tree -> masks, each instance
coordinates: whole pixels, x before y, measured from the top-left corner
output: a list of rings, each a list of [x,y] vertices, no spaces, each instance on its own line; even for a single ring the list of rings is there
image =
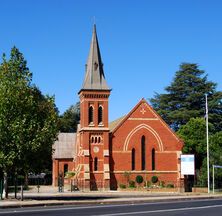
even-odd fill
[[[29,114],[32,116],[30,120],[34,125],[31,130],[32,130],[32,135],[26,140],[32,140],[35,147],[32,152],[26,152],[24,155],[24,160],[28,162],[27,167],[27,171],[30,171],[39,173],[46,170],[51,170],[52,160],[51,161],[52,151],[52,145],[57,137],[58,129],[58,112],[54,102],[54,97],[46,96],[42,95],[41,91],[38,88],[34,87],[32,89],[32,94],[34,105],[33,103],[32,109]],[[29,133],[29,131],[26,132]]]
[[[79,123],[80,117],[80,104],[78,101],[76,104],[71,106],[65,111],[63,115],[60,116],[59,121],[59,126],[60,132],[76,132],[78,123]]]
[[[211,177],[212,177],[212,170],[213,165],[221,165],[222,167],[222,159],[221,155],[222,149],[222,132],[218,132],[210,136],[209,137],[209,153],[210,165],[210,169]],[[198,181],[199,185],[203,186],[207,186],[207,159],[208,158],[204,157],[200,171],[199,170]],[[222,170],[220,169],[216,169],[215,176],[215,186],[218,187],[222,188]],[[211,178],[211,182],[212,182],[212,178]]]
[[[222,149],[222,131],[216,133],[211,136],[210,135],[209,141],[210,155],[209,153],[211,173],[212,175],[212,169],[213,165],[218,165],[222,166],[222,159],[221,155]],[[217,169],[215,173],[215,186],[221,188],[222,186],[222,171],[221,169]],[[205,170],[206,170],[206,165],[205,168],[204,166]]]
[[[195,154],[195,162],[196,176],[197,184],[201,186],[207,186],[207,165],[206,132],[206,124],[204,118],[191,118],[189,122],[185,125],[181,126],[177,133],[184,141],[183,153],[188,154]],[[222,159],[221,155],[222,149],[222,132],[213,133],[215,127],[211,124],[209,124],[209,149],[211,174],[212,172],[212,165],[214,164],[218,165],[222,165]],[[216,177],[222,179],[222,174],[219,170],[216,175]]]
[[[204,118],[191,118],[185,125],[181,126],[177,133],[182,140],[184,141],[183,152],[183,153],[188,154],[194,154],[195,156],[195,168],[199,170],[201,168],[203,160],[206,156],[206,126]],[[209,131],[213,131],[213,127],[212,124],[209,124]]]
[[[0,159],[1,163],[0,166],[3,170],[5,174],[9,173],[28,172],[28,171],[42,168],[44,162],[42,160],[46,155],[50,156],[47,160],[51,160],[52,145],[56,139],[58,130],[57,125],[57,116],[58,116],[53,97],[45,96],[42,94],[38,88],[31,84],[32,80],[32,74],[27,66],[27,63],[23,56],[16,47],[13,47],[11,51],[10,60],[6,59],[5,54],[3,54],[3,61],[0,67],[0,149]]]
[[[187,123],[192,117],[203,117],[205,114],[205,94],[209,95],[208,96],[209,121],[214,125],[216,131],[222,130],[222,91],[216,91],[216,83],[211,82],[207,80],[207,76],[204,71],[199,69],[197,64],[184,63],[181,64],[179,69],[176,73],[171,85],[166,87],[165,89],[167,93],[161,94],[155,93],[155,97],[150,100],[153,107],[171,127],[173,129],[176,131],[183,125]]]

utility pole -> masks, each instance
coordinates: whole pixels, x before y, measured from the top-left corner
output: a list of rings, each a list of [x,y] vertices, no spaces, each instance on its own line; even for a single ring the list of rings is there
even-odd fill
[[[209,166],[209,143],[208,128],[208,107],[207,94],[205,95],[206,97],[206,132],[207,148],[207,171],[208,187],[208,193],[210,193],[210,175],[209,171],[210,173]]]

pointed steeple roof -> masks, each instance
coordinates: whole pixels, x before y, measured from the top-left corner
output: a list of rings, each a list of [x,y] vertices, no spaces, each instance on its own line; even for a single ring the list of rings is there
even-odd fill
[[[103,69],[103,65],[100,52],[98,41],[95,23],[93,27],[93,33],[90,48],[90,50],[86,66],[85,77],[83,84],[82,89],[89,90],[110,90],[106,82],[104,73]]]

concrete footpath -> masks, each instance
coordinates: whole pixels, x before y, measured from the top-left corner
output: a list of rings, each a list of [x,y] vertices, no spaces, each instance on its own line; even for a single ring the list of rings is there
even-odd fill
[[[9,194],[9,199],[5,200],[0,200],[0,208],[11,208],[26,207],[43,206],[64,205],[99,204],[107,204],[111,203],[115,204],[122,203],[151,202],[168,201],[178,200],[199,199],[215,199],[222,198],[222,194],[215,194],[187,193],[167,192],[161,193],[163,192],[138,191],[115,191],[99,192],[101,191],[93,192],[81,192],[77,191],[75,192],[71,192],[65,189],[62,193],[57,192],[57,188],[42,186],[38,194],[37,188],[32,188],[28,191],[24,191],[24,199],[22,202],[20,193],[17,194],[17,199],[12,198],[14,194]]]

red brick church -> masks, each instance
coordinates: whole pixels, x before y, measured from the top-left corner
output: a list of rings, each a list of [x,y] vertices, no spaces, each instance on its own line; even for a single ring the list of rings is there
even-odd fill
[[[152,176],[157,176],[158,180],[166,184],[171,183],[178,188],[182,177],[180,174],[180,156],[183,143],[148,103],[145,99],[141,99],[129,113],[113,122],[109,122],[108,115],[108,104],[111,91],[106,81],[96,32],[96,28],[94,25],[90,50],[86,66],[83,85],[79,92],[80,104],[80,116],[81,120],[76,133],[60,133],[58,139],[54,145],[55,151],[53,155],[53,184],[57,185],[59,173],[63,174],[68,171],[74,171],[75,175],[72,180],[80,189],[91,190],[103,189],[107,190],[112,189],[117,189],[120,184],[127,184],[126,173],[128,173],[130,180],[135,180],[136,176],[141,175],[145,181],[150,181]]]

